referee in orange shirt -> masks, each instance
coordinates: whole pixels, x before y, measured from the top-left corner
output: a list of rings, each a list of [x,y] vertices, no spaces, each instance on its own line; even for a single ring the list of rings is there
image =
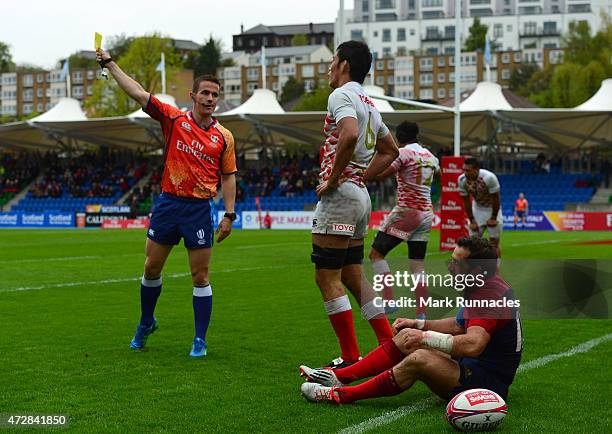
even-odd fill
[[[195,79],[190,93],[193,103],[192,111],[186,113],[160,101],[124,72],[104,50],[97,50],[96,60],[110,71],[120,87],[132,98],[139,103],[145,112],[160,123],[165,139],[162,192],[153,209],[146,245],[146,257],[141,285],[141,319],[130,345],[131,349],[141,349],[145,346],[148,336],[158,328],[153,312],[162,288],[161,274],[165,262],[173,246],[178,244],[182,238],[187,249],[193,284],[193,304],[195,328],[195,336],[190,354],[193,357],[201,357],[207,354],[206,335],[212,311],[212,290],[209,280],[209,266],[213,236],[212,198],[216,195],[216,188],[220,178],[226,212],[216,231],[219,243],[231,233],[232,223],[236,218],[234,210],[236,186],[235,174],[237,170],[233,136],[228,130],[222,127],[212,115],[215,109],[220,93],[220,83],[214,76],[201,76]]]
[[[515,201],[514,214],[514,228],[516,231],[518,222],[520,220],[524,226],[526,222],[526,217],[528,213],[528,202],[523,192],[519,193],[519,198]]]

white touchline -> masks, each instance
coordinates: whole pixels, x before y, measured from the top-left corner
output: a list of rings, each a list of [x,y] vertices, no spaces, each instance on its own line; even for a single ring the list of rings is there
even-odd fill
[[[378,427],[389,424],[410,414],[430,408],[441,400],[436,397],[430,397],[408,406],[399,407],[398,409],[384,413],[382,415],[368,419],[358,424],[340,430],[337,434],[354,434],[363,433]],[[538,368],[559,359],[590,351],[594,347],[604,342],[612,340],[612,333],[593,339],[580,344],[564,352],[547,355],[522,364],[518,368],[517,373],[521,373],[533,369]]]
[[[93,281],[67,282],[52,284],[40,285],[24,287],[10,288],[0,288],[0,293],[7,292],[18,292],[34,290],[80,286],[89,286],[113,283],[118,283],[140,281],[142,277],[129,277],[127,278],[118,278]],[[210,273],[213,275],[219,273],[226,273],[244,271],[252,271],[276,269],[283,269],[297,267],[295,266],[280,265],[278,266],[256,267],[233,269],[221,269]],[[174,273],[170,274],[164,274],[163,279],[184,277],[192,275],[190,273]]]

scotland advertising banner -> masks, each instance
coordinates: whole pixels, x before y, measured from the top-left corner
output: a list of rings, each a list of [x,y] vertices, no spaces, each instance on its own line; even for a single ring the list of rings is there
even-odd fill
[[[10,213],[0,213],[0,228],[60,228],[75,227],[75,217],[73,213],[65,212],[44,212],[40,213],[22,212],[14,212]]]

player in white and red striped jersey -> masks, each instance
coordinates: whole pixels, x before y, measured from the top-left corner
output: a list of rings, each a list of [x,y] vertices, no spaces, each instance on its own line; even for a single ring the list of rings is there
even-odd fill
[[[373,243],[369,256],[375,274],[382,275],[392,272],[385,258],[390,251],[402,242],[407,242],[411,271],[414,274],[424,273],[423,263],[425,256],[434,214],[431,199],[431,187],[434,175],[440,171],[438,158],[418,143],[418,124],[410,122],[403,122],[397,128],[396,134],[400,147],[400,154],[392,164],[376,178],[381,180],[396,173],[397,183],[397,204],[385,219]],[[417,318],[425,318],[425,309],[423,302],[427,295],[426,281],[422,279],[415,288],[417,300]],[[385,300],[393,299],[393,287],[384,287],[383,296]],[[387,308],[387,313],[391,313],[397,309]]]

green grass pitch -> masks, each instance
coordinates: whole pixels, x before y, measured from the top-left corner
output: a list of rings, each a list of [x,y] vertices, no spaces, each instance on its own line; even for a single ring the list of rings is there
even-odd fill
[[[185,250],[180,246],[173,251],[164,270],[164,288],[155,313],[161,329],[149,338],[147,351],[133,352],[127,349],[139,316],[139,282],[144,256],[144,231],[58,230],[1,230],[0,241],[0,413],[61,413],[71,415],[70,430],[77,432],[335,432],[432,396],[422,384],[399,396],[338,407],[306,403],[299,393],[298,364],[318,365],[338,356],[338,347],[321,302],[310,261],[310,234],[303,231],[236,231],[214,250],[210,273],[214,299],[213,317],[208,337],[209,357],[195,361],[188,357],[193,333],[190,280]],[[608,400],[612,395],[611,371],[612,341],[607,341],[586,352],[519,374],[509,394],[509,413],[499,432],[608,432],[612,430]],[[505,232],[502,239],[504,258],[612,258],[612,245],[575,245],[571,241],[612,239],[612,233]],[[523,362],[559,352],[612,331],[612,320],[582,320],[524,320],[525,347]],[[444,403],[437,401],[379,428],[371,432],[452,432],[444,418]],[[376,345],[374,335],[355,309],[357,334],[363,354]],[[398,260],[407,253],[401,246],[391,254]],[[429,253],[437,252],[437,236],[434,232]]]

